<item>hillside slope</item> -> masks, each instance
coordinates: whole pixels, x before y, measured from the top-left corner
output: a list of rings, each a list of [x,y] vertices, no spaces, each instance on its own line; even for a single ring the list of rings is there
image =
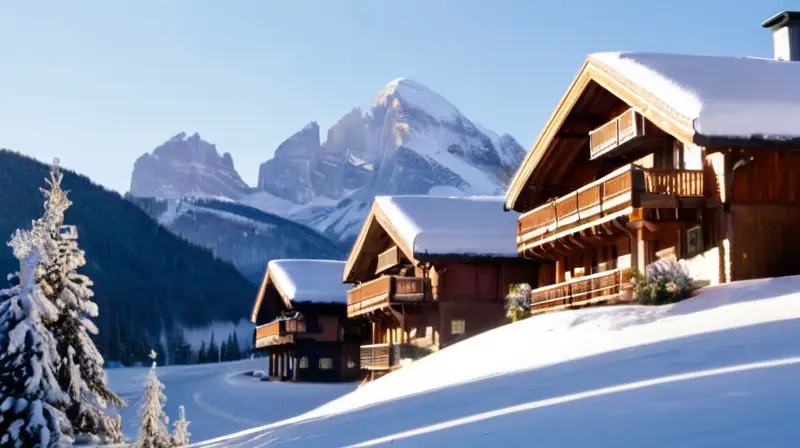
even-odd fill
[[[535,317],[499,328],[455,344],[296,418],[198,444],[205,447],[257,447],[268,439],[272,445],[307,447],[404,446],[577,446],[665,447],[752,446],[791,447],[799,440],[800,390],[796,380],[800,365],[800,276],[743,282],[707,288],[696,297],[677,304],[657,307],[630,305],[568,311]]]
[[[233,266],[216,258],[208,251],[185,241],[161,226],[135,205],[115,193],[94,184],[86,177],[65,170],[63,184],[74,204],[66,213],[66,223],[78,226],[80,247],[86,252],[87,264],[82,271],[92,279],[100,314],[96,322],[101,330],[96,343],[106,359],[128,362],[145,359],[161,330],[176,324],[199,326],[222,320],[236,321],[246,316],[255,294],[255,286],[244,278]],[[42,215],[43,198],[38,188],[43,186],[49,167],[35,160],[7,150],[0,150],[0,203],[7,205],[0,216],[0,239],[6,240],[16,228],[30,226],[30,221]],[[17,267],[10,249],[0,249],[0,270],[8,273]]]
[[[347,253],[343,247],[304,225],[236,202],[213,199],[190,198],[169,200],[165,199],[139,198],[128,195],[125,197],[134,202],[174,233],[200,246],[210,249],[214,255],[233,264],[252,282],[259,283],[264,274],[268,262],[273,259],[298,258],[343,259]]]

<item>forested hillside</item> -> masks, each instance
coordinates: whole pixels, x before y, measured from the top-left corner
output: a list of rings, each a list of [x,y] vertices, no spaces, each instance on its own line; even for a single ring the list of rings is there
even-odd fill
[[[66,213],[66,224],[77,225],[79,232],[79,245],[86,252],[87,264],[81,272],[92,278],[100,315],[95,321],[101,331],[96,339],[97,345],[107,360],[119,360],[126,364],[146,360],[146,353],[155,345],[162,330],[171,330],[176,322],[194,327],[224,320],[237,321],[246,316],[257,289],[231,265],[216,258],[207,250],[187,242],[159,225],[137,206],[117,194],[93,183],[85,177],[66,170],[63,184],[74,204]],[[0,149],[0,201],[4,206],[0,219],[0,240],[7,240],[15,229],[30,226],[30,221],[42,215],[43,197],[39,190],[48,174],[48,166],[26,156]],[[7,272],[14,270],[17,265],[10,248],[2,246],[0,250],[0,271]]]
[[[348,253],[345,248],[310,228],[291,220],[231,201],[196,198],[172,199],[138,198],[126,194],[126,199],[134,202],[174,233],[200,246],[210,249],[214,254],[237,267],[248,279],[255,283],[261,282],[268,261],[275,259],[292,258],[344,259]]]

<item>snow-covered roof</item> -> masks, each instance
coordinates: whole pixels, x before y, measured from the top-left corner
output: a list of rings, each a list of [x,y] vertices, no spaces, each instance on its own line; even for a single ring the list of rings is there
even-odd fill
[[[552,141],[592,79],[642,113],[646,118],[685,142],[706,146],[729,147],[738,145],[756,147],[772,144],[800,146],[800,120],[795,119],[800,113],[800,62],[747,57],[714,56],[656,53],[603,52],[589,55],[581,70],[561,100],[513,178],[506,192],[506,209],[516,209],[518,200],[546,152],[552,149]]]
[[[380,196],[375,198],[375,204],[390,222],[404,245],[412,251],[415,258],[421,255],[464,255],[506,257],[516,257],[516,226],[518,215],[513,212],[505,212],[503,208],[504,198],[500,196],[465,197],[409,196]]]
[[[749,57],[736,57],[649,53],[604,52],[590,55],[589,60],[605,65],[676,112],[694,123],[694,132],[706,137],[776,140],[800,138],[800,88],[800,63],[796,62]]]
[[[342,283],[342,274],[345,263],[341,261],[327,260],[289,259],[285,260],[273,260],[268,263],[267,274],[283,297],[288,301],[336,302],[346,303],[346,293],[350,286]]]

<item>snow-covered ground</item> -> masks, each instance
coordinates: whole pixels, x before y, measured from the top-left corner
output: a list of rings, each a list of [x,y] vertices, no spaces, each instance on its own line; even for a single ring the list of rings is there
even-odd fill
[[[269,446],[328,447],[381,445],[406,446],[633,446],[666,447],[797,446],[800,435],[800,342],[800,276],[754,281],[706,288],[696,298],[674,305],[660,307],[620,306],[553,313],[505,326],[455,345],[295,418],[230,435],[197,445],[207,447],[256,447]],[[262,398],[270,402],[240,413],[252,419],[272,420],[296,399],[287,387],[319,388],[314,385],[265,384],[287,399]],[[235,402],[262,384],[231,383],[222,376],[216,391],[199,391],[220,397],[217,406],[240,408],[250,405]],[[212,424],[248,426],[242,421],[231,424],[218,417]],[[184,385],[190,397],[196,385]],[[199,372],[197,382],[206,385]]]
[[[159,367],[157,371],[160,380],[164,383],[167,399],[165,410],[171,422],[178,417],[178,406],[185,405],[187,418],[191,423],[189,429],[192,434],[192,440],[201,441],[296,416],[355,389],[357,383],[337,384],[301,384],[264,382],[243,373],[267,369],[267,358],[235,362],[186,366],[175,366]],[[138,433],[139,420],[137,413],[143,390],[143,386],[150,367],[109,369],[110,386],[128,402],[128,407],[121,410],[124,435],[132,440]]]

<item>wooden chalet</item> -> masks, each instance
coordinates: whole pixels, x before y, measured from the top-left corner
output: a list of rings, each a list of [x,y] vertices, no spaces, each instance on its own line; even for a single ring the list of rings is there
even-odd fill
[[[589,56],[546,124],[511,183],[506,198],[506,209],[519,212],[516,247],[521,256],[542,261],[538,287],[532,291],[533,310],[545,311],[629,298],[625,290],[633,268],[643,271],[654,259],[675,257],[686,261],[694,278],[711,284],[800,273],[800,119],[800,62],[764,59],[640,53],[602,53]]]
[[[269,263],[251,314],[251,320],[256,326],[254,333],[254,350],[267,353],[269,360],[269,376],[276,380],[329,382],[357,380],[360,376],[358,351],[360,336],[352,331],[358,331],[358,327],[347,321],[346,304],[347,286],[340,281],[345,262],[326,260],[274,260]]]
[[[514,241],[515,215],[502,211],[503,198],[459,198],[420,196],[394,196],[376,198],[347,261],[343,274],[343,282],[356,284],[347,294],[347,316],[355,322],[362,322],[370,336],[364,340],[360,352],[361,367],[373,374],[390,370],[399,366],[404,359],[415,359],[503,323],[505,318],[504,299],[512,283],[536,281],[536,264],[517,256]]]

